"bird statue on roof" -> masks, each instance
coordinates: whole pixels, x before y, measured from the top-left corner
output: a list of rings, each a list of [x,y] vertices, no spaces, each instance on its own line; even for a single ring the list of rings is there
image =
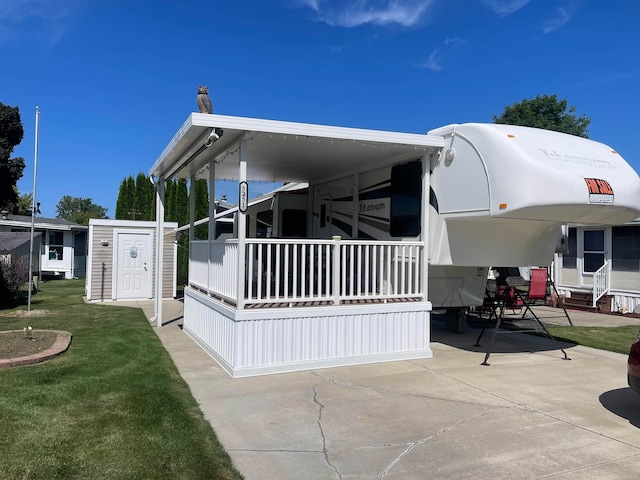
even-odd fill
[[[205,113],[212,114],[213,112],[212,103],[208,93],[208,86],[199,85],[198,89],[197,98],[197,103],[200,113]]]

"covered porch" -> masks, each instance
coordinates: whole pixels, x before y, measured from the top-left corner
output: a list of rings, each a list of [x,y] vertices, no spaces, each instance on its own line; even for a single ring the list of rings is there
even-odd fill
[[[305,217],[297,217],[307,235],[251,237],[247,228],[251,181],[284,182],[307,182],[312,185],[417,158],[422,164],[422,206],[429,206],[429,175],[432,156],[439,154],[444,142],[441,136],[398,133],[193,113],[176,133],[149,172],[158,185],[157,216],[159,229],[163,228],[164,182],[174,178],[190,179],[190,240],[189,285],[185,288],[184,331],[234,377],[382,361],[430,357],[430,303],[428,297],[428,209],[422,207],[418,239],[385,241],[328,236],[313,225],[321,213],[309,199]],[[208,240],[194,238],[194,179],[209,180],[209,218],[216,218],[216,180],[238,181],[237,207],[233,238],[218,239],[215,221],[209,221]],[[161,301],[156,303],[155,323],[160,327],[163,321]],[[156,276],[162,271],[162,258],[156,258]],[[224,130],[218,140],[211,134],[218,129]],[[352,201],[358,208],[357,188]]]

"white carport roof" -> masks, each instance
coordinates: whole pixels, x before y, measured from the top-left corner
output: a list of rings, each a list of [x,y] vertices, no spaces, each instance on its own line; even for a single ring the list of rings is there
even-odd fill
[[[371,130],[288,122],[210,114],[192,113],[187,119],[152,166],[148,174],[155,178],[188,178],[193,174],[200,179],[208,176],[204,170],[210,161],[216,161],[215,174],[216,179],[237,180],[239,175],[239,140],[246,139],[247,181],[288,182],[314,182],[391,163],[396,159],[401,160],[412,155],[421,156],[443,146],[445,141],[439,136]],[[209,147],[205,147],[205,143],[213,127],[224,130],[223,136]]]

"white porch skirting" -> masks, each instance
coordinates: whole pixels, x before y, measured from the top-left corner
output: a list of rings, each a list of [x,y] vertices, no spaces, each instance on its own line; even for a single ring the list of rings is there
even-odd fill
[[[264,308],[245,310],[238,310],[187,286],[184,299],[184,331],[210,355],[234,378],[338,366],[432,357],[430,346],[430,302],[404,302],[380,304],[279,308]]]

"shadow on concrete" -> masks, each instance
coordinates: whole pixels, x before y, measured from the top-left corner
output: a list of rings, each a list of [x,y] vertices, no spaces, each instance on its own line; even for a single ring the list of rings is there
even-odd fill
[[[599,398],[600,403],[609,411],[629,421],[629,423],[640,429],[640,396],[628,387],[609,391],[602,394]]]
[[[183,316],[181,315],[179,316],[168,320],[164,320],[162,323],[163,326],[165,326],[173,324],[177,322],[181,322],[183,320]],[[180,326],[179,324],[180,328],[182,328],[181,324]]]
[[[446,319],[440,315],[432,315],[431,320],[431,341],[440,343],[464,350],[481,353],[486,353],[491,341],[493,329],[487,329],[480,342],[480,347],[475,344],[485,322],[474,319],[468,319],[465,331],[461,333],[455,333],[447,330]],[[530,334],[514,331],[501,330],[496,336],[491,353],[512,353],[557,351],[560,358],[564,355],[550,339],[543,335]],[[560,346],[564,349],[574,347],[576,343],[562,341],[556,338]]]

